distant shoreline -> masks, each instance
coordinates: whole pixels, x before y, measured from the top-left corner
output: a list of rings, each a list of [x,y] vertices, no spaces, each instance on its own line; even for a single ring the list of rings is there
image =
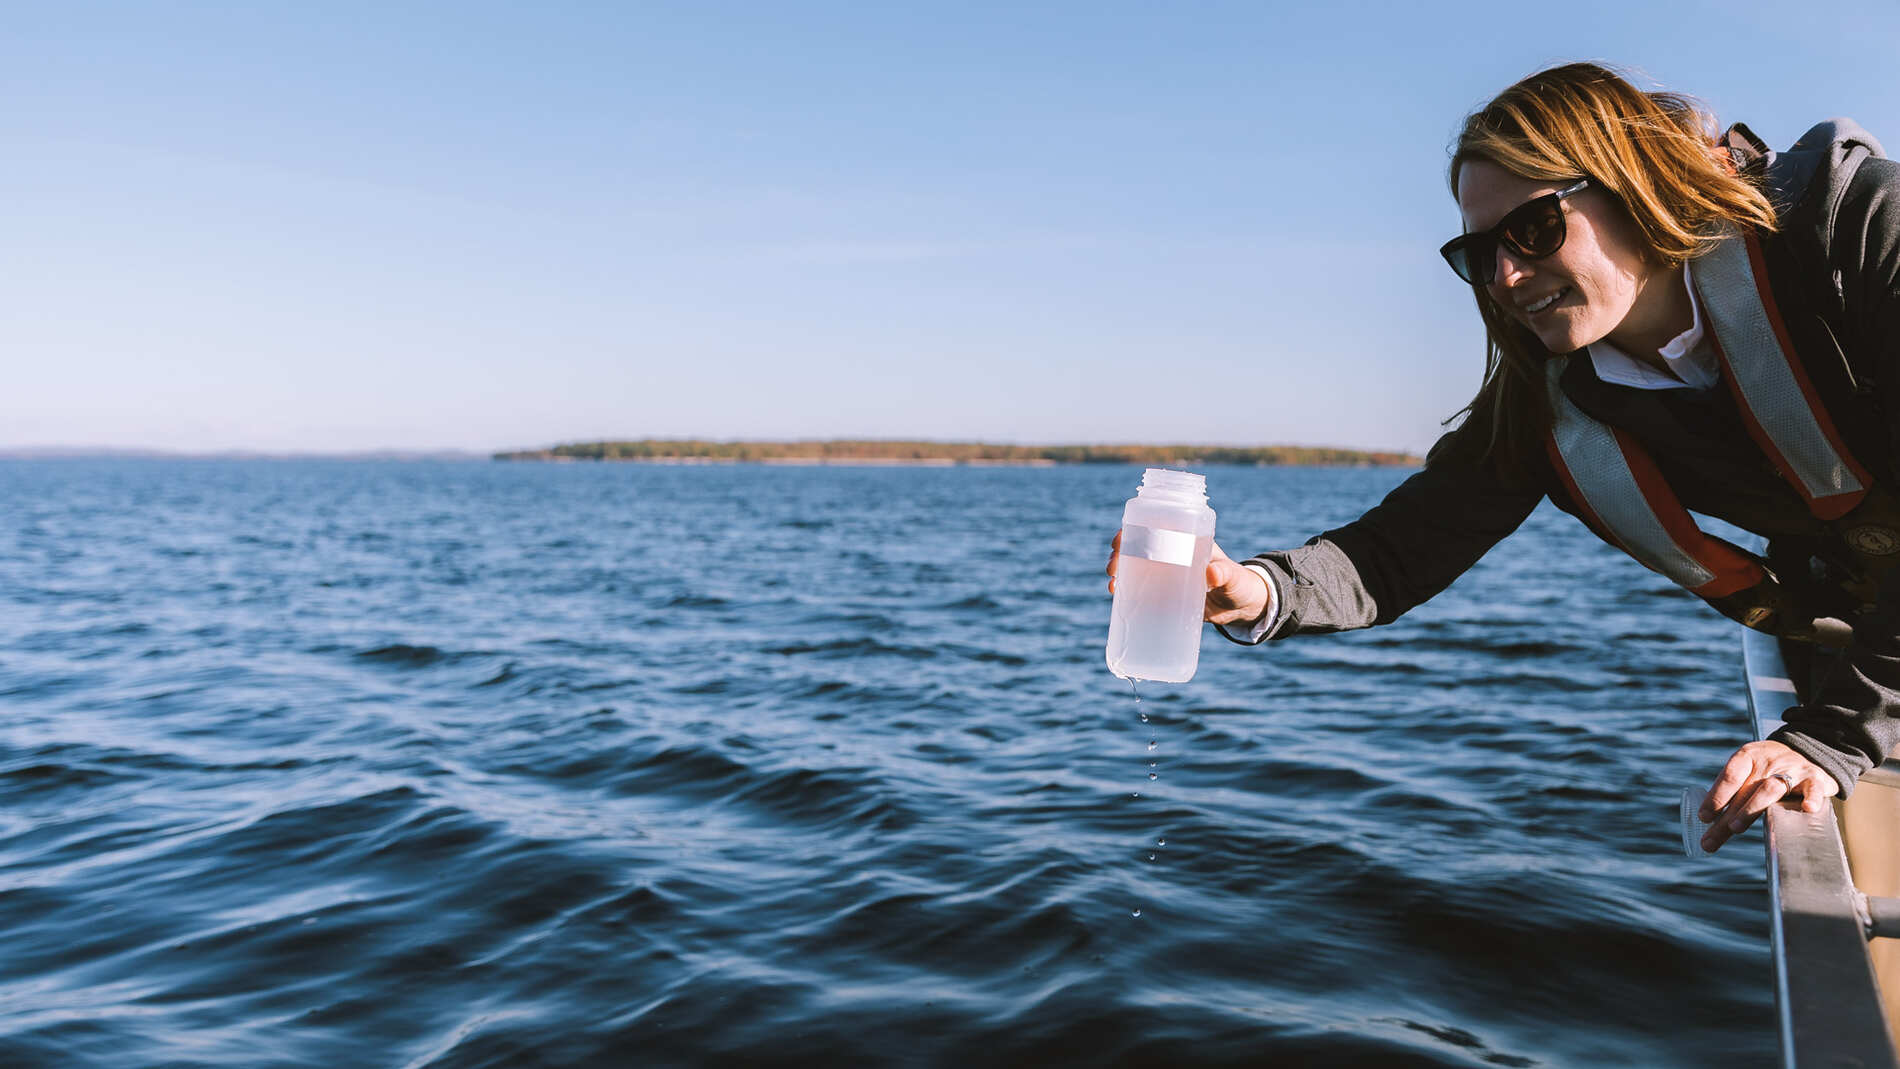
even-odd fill
[[[1283,445],[1254,447],[1132,444],[1025,446],[969,442],[933,442],[866,440],[716,442],[692,440],[644,440],[573,443],[545,449],[493,453],[495,461],[652,463],[681,465],[750,463],[791,466],[999,466],[1048,467],[1077,464],[1215,465],[1373,467],[1420,465],[1423,459],[1410,453]]]
[[[519,461],[550,463],[609,462],[684,466],[754,464],[769,466],[950,467],[1056,467],[1082,464],[1169,466],[1216,465],[1342,467],[1417,467],[1423,459],[1403,452],[1290,446],[1251,447],[1106,445],[1036,447],[976,443],[820,442],[705,442],[592,443],[488,454],[450,450],[381,450],[346,452],[181,451],[104,447],[0,447],[0,461],[90,460],[456,462]],[[639,451],[620,451],[632,444]]]
[[[550,463],[624,463],[687,466],[754,464],[770,466],[910,466],[935,467],[980,466],[1017,467],[1058,467],[1058,461],[1038,458],[1014,460],[1004,459],[957,459],[942,457],[904,458],[864,458],[816,456],[800,457],[745,458],[705,456],[604,457],[579,457],[558,455],[495,454],[493,460]]]

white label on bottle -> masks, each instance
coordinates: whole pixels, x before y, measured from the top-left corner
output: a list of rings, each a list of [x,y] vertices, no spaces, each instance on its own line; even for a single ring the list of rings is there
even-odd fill
[[[1185,566],[1192,565],[1196,537],[1191,533],[1129,524],[1123,527],[1120,553],[1126,556],[1151,560],[1163,563]]]

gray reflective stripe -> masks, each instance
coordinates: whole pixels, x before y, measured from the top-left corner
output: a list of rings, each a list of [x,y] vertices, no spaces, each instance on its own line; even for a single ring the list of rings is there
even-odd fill
[[[1562,391],[1559,381],[1568,358],[1554,357],[1547,362],[1547,387],[1553,411],[1552,434],[1559,452],[1587,506],[1633,556],[1645,565],[1692,591],[1714,580],[1717,576],[1685,552],[1666,531],[1644,494],[1610,428],[1584,414]]]
[[[1866,490],[1822,430],[1790,366],[1794,354],[1784,353],[1760,295],[1744,237],[1732,228],[1710,252],[1692,262],[1691,276],[1744,401],[1811,498],[1824,498]]]

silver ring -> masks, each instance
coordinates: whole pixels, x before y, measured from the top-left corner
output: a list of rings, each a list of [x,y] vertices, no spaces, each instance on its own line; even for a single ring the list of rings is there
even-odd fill
[[[1769,774],[1767,778],[1780,780],[1789,789],[1793,789],[1796,785],[1796,781],[1786,771],[1774,771]]]

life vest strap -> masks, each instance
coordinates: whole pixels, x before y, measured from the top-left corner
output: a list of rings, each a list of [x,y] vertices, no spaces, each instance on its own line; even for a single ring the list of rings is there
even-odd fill
[[[1691,277],[1710,328],[1706,334],[1716,350],[1748,433],[1802,498],[1813,516],[1829,522],[1843,518],[1868,498],[1873,480],[1847,449],[1797,356],[1770,285],[1760,242],[1755,236],[1732,227],[1693,266]],[[1569,357],[1552,357],[1546,367],[1546,386],[1553,419],[1548,446],[1554,467],[1591,527],[1642,563],[1706,599],[1722,599],[1752,588],[1769,577],[1757,559],[1699,530],[1647,452],[1634,439],[1586,415],[1560,388]]]
[[[1651,569],[1704,598],[1719,598],[1754,586],[1764,578],[1759,562],[1733,547],[1702,532],[1668,486],[1654,462],[1635,440],[1583,414],[1556,385],[1563,361],[1553,360],[1548,373],[1554,418],[1548,449],[1557,473],[1595,531]]]
[[[1713,328],[1709,334],[1748,432],[1804,500],[1813,516],[1833,521],[1856,507],[1874,481],[1847,449],[1798,358],[1770,286],[1760,243],[1755,236],[1731,229],[1724,239],[1693,263],[1692,279]]]

